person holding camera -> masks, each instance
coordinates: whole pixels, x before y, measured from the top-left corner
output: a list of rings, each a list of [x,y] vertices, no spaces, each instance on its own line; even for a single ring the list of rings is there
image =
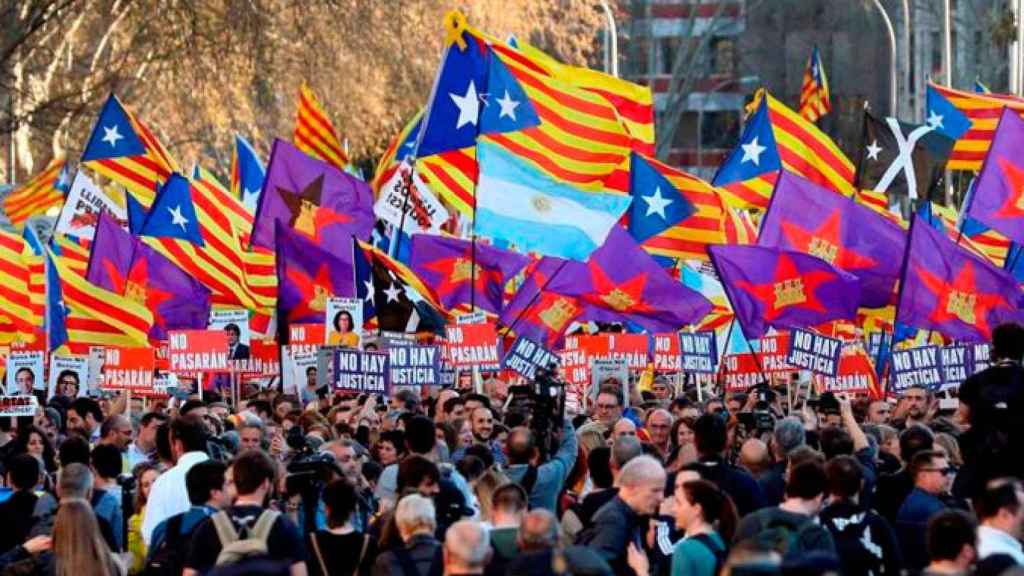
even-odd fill
[[[527,427],[516,427],[509,434],[507,443],[509,465],[507,473],[511,481],[518,483],[527,491],[530,508],[543,508],[557,513],[557,499],[569,473],[575,464],[578,450],[576,436],[570,420],[565,419],[561,436],[561,442],[557,452],[547,462],[541,463],[541,457],[534,431]]]

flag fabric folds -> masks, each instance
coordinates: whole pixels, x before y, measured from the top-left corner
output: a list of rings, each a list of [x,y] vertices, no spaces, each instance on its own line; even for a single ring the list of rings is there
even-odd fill
[[[498,315],[501,311],[505,284],[530,261],[526,256],[478,242],[426,234],[413,234],[411,242],[410,267],[425,283],[433,288],[441,305],[449,310],[461,304],[470,304],[474,307]]]
[[[834,320],[855,318],[860,297],[860,283],[856,277],[833,267],[823,260],[807,254],[758,246],[729,246],[709,246],[711,260],[727,294],[733,310],[746,338],[757,338],[765,334],[769,326],[781,329],[810,327]]]
[[[355,297],[352,257],[352,238],[345,244],[333,245],[331,252],[317,245],[302,235],[279,224],[276,235],[276,261],[279,291],[278,304],[279,322],[323,322],[328,299],[334,297]]]
[[[240,199],[248,212],[254,215],[265,176],[265,168],[258,154],[249,142],[236,133],[234,154],[232,158],[230,185],[231,194]],[[251,232],[247,229],[246,234]]]
[[[1024,148],[1024,120],[1015,112],[1007,108],[1003,110],[993,137],[986,160],[969,196],[965,214],[1004,234],[1014,241],[1020,243],[1024,242],[1024,163],[1017,159]]]
[[[799,106],[800,115],[810,122],[815,122],[831,111],[830,95],[828,82],[818,48],[814,46],[803,76]]]
[[[355,261],[356,279],[359,286],[356,296],[364,299],[364,317],[367,303],[371,307],[381,330],[404,332],[442,332],[448,318],[435,293],[409,267],[367,244],[360,242],[357,246]],[[372,292],[366,282],[372,284]]]
[[[7,344],[17,340],[32,341],[37,331],[42,328],[43,319],[39,305],[41,300],[33,300],[33,294],[39,294],[39,287],[45,292],[45,286],[38,286],[38,278],[33,281],[32,274],[42,270],[32,270],[29,249],[21,236],[5,231],[0,231],[0,343]]]
[[[555,349],[560,345],[569,326],[581,316],[584,310],[584,305],[580,297],[587,291],[589,283],[589,272],[586,264],[572,260],[544,256],[525,270],[525,280],[501,314],[498,322],[512,334],[526,337],[551,349]]]
[[[880,193],[888,192],[893,195],[905,195],[912,199],[921,198],[930,199],[934,193],[941,193],[940,183],[945,165],[953,145],[953,140],[929,124],[919,125],[908,124],[891,117],[880,120],[865,110],[855,186],[860,190],[869,190]]]
[[[1019,308],[1021,293],[1019,285],[1011,274],[968,252],[932,226],[926,225],[915,218],[911,226],[901,281],[901,294],[897,307],[896,322],[920,329],[935,330],[950,338],[965,342],[990,341],[992,329],[1004,321],[1024,321],[1024,315]]]
[[[872,210],[790,173],[784,172],[779,178],[770,207],[762,220],[758,245],[796,251],[815,256],[840,269],[857,276],[861,280],[860,306],[870,308],[883,307],[893,303],[906,239],[904,231],[897,225],[883,218]]]
[[[17,227],[22,225],[31,217],[44,213],[51,208],[61,206],[70,184],[66,163],[62,156],[54,159],[39,173],[10,193],[3,201],[4,209],[11,224]]]
[[[934,126],[955,141],[947,166],[951,170],[980,170],[993,139],[1003,109],[1007,108],[1019,114],[1024,112],[1024,98],[1013,95],[989,94],[957,90],[948,87],[930,83],[927,92],[927,123]]]
[[[311,156],[334,166],[340,170],[344,171],[349,163],[348,157],[340,140],[337,132],[316,96],[307,84],[303,83],[300,88],[298,102],[293,142],[296,147]]]

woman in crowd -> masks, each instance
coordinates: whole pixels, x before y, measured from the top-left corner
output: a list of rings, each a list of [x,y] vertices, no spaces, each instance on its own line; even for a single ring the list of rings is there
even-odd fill
[[[141,534],[141,527],[144,520],[146,506],[152,485],[160,474],[159,470],[156,465],[148,462],[144,462],[137,465],[133,471],[136,486],[134,504],[135,513],[128,520],[128,550],[131,555],[130,574],[141,574],[146,558],[146,546]]]
[[[372,557],[372,544],[370,536],[359,532],[352,525],[352,518],[358,498],[356,490],[351,483],[344,479],[339,479],[327,485],[323,492],[322,498],[325,506],[328,528],[311,533],[307,539],[308,557],[307,567],[310,576],[354,575],[363,571]]]
[[[128,573],[120,558],[110,550],[101,533],[95,516],[89,503],[84,500],[71,498],[62,500],[58,509],[54,523],[52,541],[52,551],[44,561],[44,574],[56,576],[121,576]]]

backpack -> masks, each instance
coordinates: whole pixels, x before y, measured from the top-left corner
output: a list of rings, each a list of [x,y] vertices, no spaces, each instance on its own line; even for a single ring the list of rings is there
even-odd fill
[[[246,559],[268,555],[268,539],[271,531],[280,513],[272,510],[264,510],[256,521],[251,530],[246,530],[246,538],[241,538],[232,521],[225,511],[220,511],[214,514],[211,518],[221,545],[221,549],[216,561],[216,566],[234,564]]]
[[[784,557],[798,556],[816,548],[813,541],[819,538],[824,529],[815,522],[810,520],[802,523],[798,526],[791,523],[786,519],[777,517],[772,517],[756,537],[756,541],[775,550]]]
[[[689,538],[689,539],[699,543],[706,547],[713,555],[715,559],[715,563],[714,574],[719,574],[724,566],[727,556],[727,548],[720,548],[708,534],[698,534]]]
[[[144,576],[179,576],[183,570],[187,544],[181,530],[185,514],[181,513],[171,517],[166,521],[164,538],[148,556],[143,572]]]

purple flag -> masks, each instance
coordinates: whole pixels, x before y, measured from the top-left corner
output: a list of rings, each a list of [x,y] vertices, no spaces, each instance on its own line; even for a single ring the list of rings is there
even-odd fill
[[[992,329],[1000,323],[1008,321],[1024,322],[1024,315],[1019,308],[1021,292],[1016,280],[1007,272],[957,246],[941,232],[915,218],[912,223],[896,317],[896,322],[922,329],[933,329],[953,339],[964,342],[990,341]]]
[[[410,259],[411,268],[426,284],[434,289],[442,305],[449,309],[457,305],[472,303],[479,308],[497,315],[501,311],[505,283],[529,262],[530,257],[477,242],[475,248],[470,241],[427,234],[416,234],[412,237]]]
[[[647,252],[642,249],[625,229],[615,225],[603,245],[591,254],[587,263],[591,288],[583,297],[586,307],[582,319],[606,322],[632,322],[651,332],[671,332],[702,319],[710,312],[712,305],[708,299],[670,276]]]
[[[324,162],[308,156],[287,142],[277,139],[274,143],[256,214],[251,241],[252,245],[274,250],[275,224],[279,222],[287,229],[293,229],[308,238],[313,244],[323,246],[349,246],[353,235],[362,240],[368,239],[374,223],[372,191],[366,183]]]
[[[843,196],[784,170],[777,181],[770,205],[761,225],[758,245],[805,253],[820,258],[835,267],[857,276],[861,282],[860,307],[881,308],[894,303],[896,298],[895,286],[900,274],[902,258],[906,243],[906,234],[899,226],[871,210]]]
[[[118,225],[108,214],[102,212],[98,223],[86,278],[97,285],[145,304],[154,313],[154,322],[149,334],[151,341],[166,340],[168,330],[201,329],[207,326],[211,305],[211,294],[209,289],[157,251],[140,241]]]
[[[855,276],[835,268],[819,258],[801,253],[757,246],[716,245],[707,247],[709,254],[746,338],[756,338],[762,336],[769,326],[780,328],[805,328],[834,320],[855,318],[860,296],[859,280]]]
[[[279,222],[276,234],[276,262],[279,288],[278,297],[278,317],[286,322],[323,322],[328,298],[333,297],[355,297],[352,237],[331,245],[339,248],[330,253],[295,231],[287,228]]]
[[[1003,109],[992,143],[968,201],[966,214],[1002,233],[1015,242],[1024,243],[1024,163],[1019,160],[1021,152],[1024,148],[1024,119],[1008,107]]]
[[[558,348],[569,325],[582,314],[584,305],[579,297],[589,290],[589,274],[585,263],[554,257],[544,257],[528,267],[525,273],[526,280],[503,311],[498,322],[520,336],[524,336],[551,349]]]

